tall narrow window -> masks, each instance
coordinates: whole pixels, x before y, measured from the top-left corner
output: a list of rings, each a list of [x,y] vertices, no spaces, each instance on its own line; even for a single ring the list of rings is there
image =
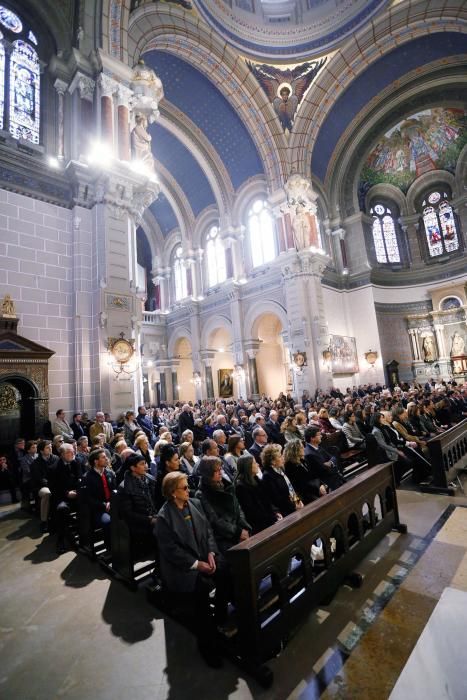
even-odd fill
[[[379,203],[370,209],[370,213],[373,217],[373,221],[372,230],[377,262],[382,264],[397,263],[401,261],[394,219],[391,210],[388,206]]]
[[[183,251],[181,246],[175,251],[174,264],[173,268],[174,272],[175,300],[178,301],[186,298],[188,294],[187,283],[186,270],[183,263]]]
[[[13,43],[13,49],[10,59],[10,93],[9,98],[10,114],[10,132],[14,138],[22,138],[37,144],[39,143],[40,111],[40,78],[39,61],[36,51],[28,44],[20,39]]]
[[[212,287],[225,281],[227,277],[226,264],[226,259],[225,250],[219,236],[219,232],[218,228],[214,226],[210,230],[207,236],[206,249],[208,280],[209,287]]]
[[[453,211],[449,202],[449,198],[446,192],[438,191],[432,191],[422,203],[423,224],[430,257],[436,257],[443,254],[453,253],[459,249],[459,241],[457,227]]]
[[[276,256],[276,243],[273,219],[265,201],[256,199],[248,215],[248,228],[252,261],[253,267],[257,267],[273,260]]]
[[[0,31],[0,130],[3,130],[4,126],[4,101],[5,79],[5,52],[3,42],[3,35]]]

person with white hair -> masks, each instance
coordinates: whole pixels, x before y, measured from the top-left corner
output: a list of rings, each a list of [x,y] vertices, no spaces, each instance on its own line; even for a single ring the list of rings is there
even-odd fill
[[[74,448],[69,444],[63,444],[59,449],[59,459],[56,465],[50,472],[49,483],[49,487],[53,497],[53,501],[56,505],[57,551],[60,554],[66,551],[66,538],[73,548],[74,543],[69,530],[69,518],[72,511],[76,510],[79,489],[83,476],[83,467],[75,458]]]

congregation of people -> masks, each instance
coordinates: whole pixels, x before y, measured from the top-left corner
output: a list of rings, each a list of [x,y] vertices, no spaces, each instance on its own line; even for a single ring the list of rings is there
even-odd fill
[[[60,409],[38,440],[26,440],[19,435],[10,451],[0,456],[0,489],[8,489],[14,502],[19,488],[23,509],[37,508],[42,532],[56,533],[56,544],[59,555],[75,544],[70,534],[70,519],[85,498],[95,527],[102,528],[106,549],[111,552],[111,493],[118,493],[120,517],[126,521],[131,537],[153,551],[162,583],[168,591],[190,598],[201,654],[211,666],[221,665],[214,641],[217,629],[228,635],[228,606],[234,598],[226,553],[229,548],[244,541],[314,501],[325,497],[345,484],[343,461],[346,454],[365,456],[370,447],[377,450],[381,461],[393,461],[396,483],[410,470],[416,483],[428,483],[431,477],[426,441],[467,417],[467,386],[432,382],[390,388],[376,384],[310,393],[305,391],[299,401],[284,393],[274,400],[264,396],[255,400],[222,400],[149,407],[141,406],[115,419],[108,413],[97,412],[93,419],[81,411],[69,417]],[[209,612],[214,589],[215,616]]]

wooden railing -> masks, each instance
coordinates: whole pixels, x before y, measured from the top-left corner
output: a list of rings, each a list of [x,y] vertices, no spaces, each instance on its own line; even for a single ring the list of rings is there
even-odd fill
[[[239,632],[237,636],[238,652],[252,667],[259,665],[276,652],[312,609],[332,596],[340,584],[353,572],[356,582],[354,567],[393,527],[404,533],[407,528],[400,524],[397,503],[395,483],[391,464],[383,464],[372,468],[331,494],[312,503],[250,539],[230,549],[227,554],[234,575],[235,601]],[[317,544],[322,546],[323,560],[313,559],[311,555],[312,546]]]
[[[430,453],[430,457],[433,473],[433,481],[430,489],[440,493],[454,494],[455,490],[449,487],[449,483],[453,481],[457,476],[458,470],[467,468],[467,418],[450,429],[428,440],[427,445]]]

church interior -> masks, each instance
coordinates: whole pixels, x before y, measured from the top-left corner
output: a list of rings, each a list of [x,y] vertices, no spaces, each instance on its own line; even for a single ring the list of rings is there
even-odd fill
[[[105,425],[126,427],[144,406],[158,429],[188,404],[223,430],[219,415],[256,418],[263,410],[267,420],[282,396],[284,413],[305,411],[305,425],[314,427],[313,416],[347,396],[353,409],[392,410],[398,400],[441,403],[429,444],[406,441],[433,470],[427,488],[399,478],[366,455],[374,471],[346,480],[344,501],[328,492],[330,509],[347,509],[345,528],[331,523],[324,552],[325,572],[341,582],[330,597],[289,542],[288,555],[303,567],[303,598],[319,590],[319,605],[304,607],[300,618],[266,660],[275,677],[270,687],[234,654],[219,671],[207,667],[197,654],[195,637],[178,621],[152,603],[146,589],[129,590],[95,560],[72,550],[57,558],[54,538],[0,486],[1,696],[7,700],[169,698],[240,698],[376,700],[467,698],[461,655],[467,640],[467,499],[464,493],[467,454],[467,6],[459,0],[0,0],[0,461],[16,443],[46,438],[58,419],[106,412]],[[292,520],[305,538],[305,522],[320,542],[329,515],[316,499]],[[357,498],[358,487],[371,490],[370,517],[360,513],[354,531],[349,501]],[[250,572],[259,553],[240,543],[235,583],[248,551]],[[275,615],[263,622],[251,658],[257,659]],[[343,576],[344,561],[362,577],[356,586]],[[281,602],[290,568],[278,576]],[[257,581],[273,575],[266,566]]]

